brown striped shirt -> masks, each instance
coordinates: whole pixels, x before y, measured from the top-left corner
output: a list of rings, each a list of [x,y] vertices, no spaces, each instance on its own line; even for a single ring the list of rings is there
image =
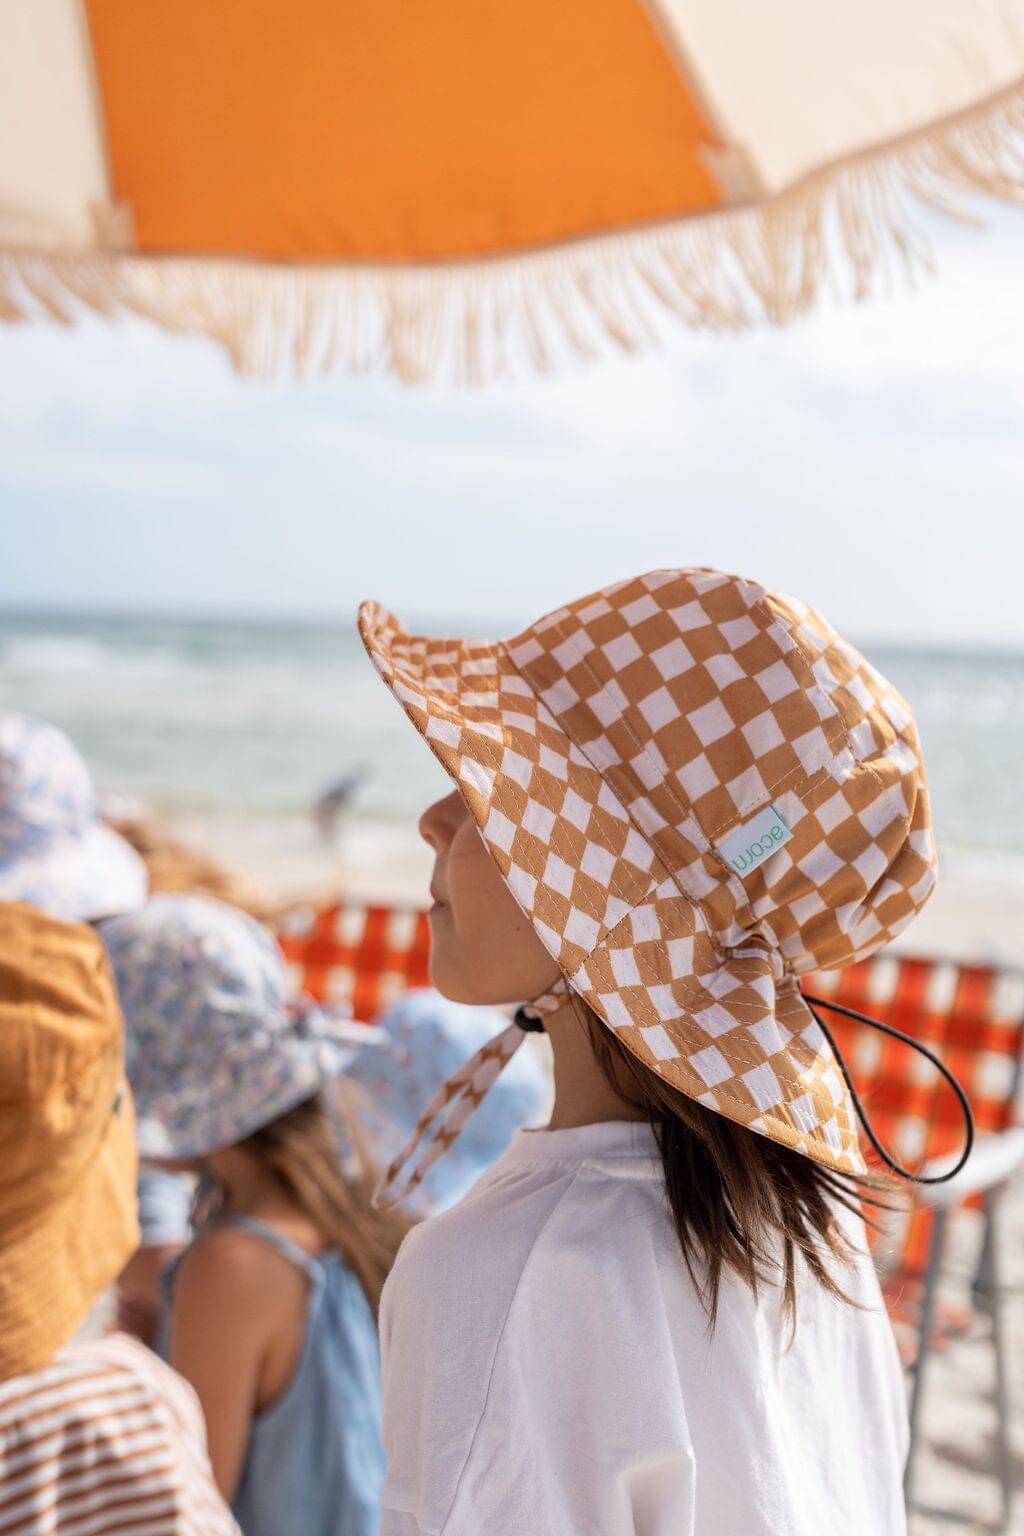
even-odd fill
[[[0,1536],[163,1536],[241,1536],[212,1479],[200,1407],[191,1387],[139,1343],[117,1333],[102,1340],[68,1345],[42,1370],[0,1382]]]

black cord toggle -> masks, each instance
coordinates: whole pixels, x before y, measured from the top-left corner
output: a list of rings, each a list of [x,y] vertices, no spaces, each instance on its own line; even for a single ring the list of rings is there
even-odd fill
[[[514,1022],[520,1029],[527,1033],[532,1032],[545,1033],[544,1025],[541,1019],[534,1017],[527,1013],[528,1004],[523,1004],[517,1009],[514,1015]]]
[[[939,1184],[951,1180],[966,1164],[974,1143],[974,1120],[966,1094],[957,1080],[934,1052],[913,1038],[890,1026],[845,1006],[800,992],[830,1045],[851,1095],[857,1114],[873,1147],[886,1164],[901,1177],[922,1184]],[[926,1176],[910,1172],[894,1160],[881,1145],[871,1125],[853,1083],[845,1061],[830,1031],[813,1005],[856,1020],[899,1040],[924,1055],[946,1079],[957,1096],[965,1117],[966,1134],[964,1151],[955,1165],[946,1173]]]

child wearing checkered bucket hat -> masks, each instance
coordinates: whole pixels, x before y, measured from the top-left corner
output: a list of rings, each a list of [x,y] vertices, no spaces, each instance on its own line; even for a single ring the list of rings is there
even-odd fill
[[[380,606],[364,604],[359,625],[373,663],[457,786],[420,821],[435,854],[432,972],[440,991],[470,1003],[521,1003],[515,1022],[456,1073],[425,1108],[418,1135],[388,1171],[381,1200],[407,1196],[458,1133],[528,1029],[545,1029],[554,1050],[556,1103],[548,1129],[522,1134],[462,1203],[407,1237],[381,1303],[387,1453],[383,1536],[530,1532],[532,1536],[893,1536],[906,1530],[900,1478],[908,1438],[901,1370],[865,1240],[859,1201],[885,1199],[860,1150],[856,1091],[800,975],[867,956],[902,930],[929,897],[937,873],[923,766],[911,711],[890,684],[812,608],[755,583],[704,568],[649,573],[569,604],[505,643],[413,638]]]

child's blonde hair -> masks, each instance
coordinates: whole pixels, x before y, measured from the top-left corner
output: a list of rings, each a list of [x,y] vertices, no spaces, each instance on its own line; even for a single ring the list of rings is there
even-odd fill
[[[318,1094],[247,1137],[241,1145],[274,1175],[293,1201],[317,1228],[327,1245],[338,1252],[358,1279],[376,1317],[382,1289],[403,1238],[414,1223],[403,1213],[375,1211],[371,1198],[377,1175],[366,1166],[351,1176],[344,1172],[339,1157],[337,1132]]]

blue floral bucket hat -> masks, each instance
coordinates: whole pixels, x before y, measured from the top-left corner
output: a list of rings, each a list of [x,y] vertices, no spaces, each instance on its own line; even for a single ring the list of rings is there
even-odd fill
[[[203,896],[158,894],[141,912],[108,920],[100,925],[117,985],[126,1027],[126,1068],[135,1101],[140,1157],[154,1159],[198,1158],[237,1143],[328,1086],[351,1062],[357,1043],[367,1039],[368,1026],[352,1024],[341,1012],[287,997],[284,959],[274,937],[251,917],[226,904]]]
[[[416,1129],[425,1099],[470,1056],[507,1025],[507,1019],[495,1010],[452,1002],[433,989],[416,989],[408,993],[378,1020],[379,1029],[363,1042],[346,1071],[346,1081],[356,1083],[363,1092],[347,1101],[366,1139],[372,1162],[385,1169]],[[516,1130],[535,1124],[547,1114],[551,1099],[551,1080],[534,1053],[520,1050],[496,1082],[446,1157],[434,1165],[410,1196],[409,1204],[421,1215],[437,1213],[456,1203],[506,1148]]]
[[[148,879],[144,862],[128,844],[97,819],[95,790],[86,763],[66,735],[54,725],[17,713],[1,713],[0,718],[0,901],[20,901],[34,906],[61,920],[89,921],[139,910],[146,900]]]

